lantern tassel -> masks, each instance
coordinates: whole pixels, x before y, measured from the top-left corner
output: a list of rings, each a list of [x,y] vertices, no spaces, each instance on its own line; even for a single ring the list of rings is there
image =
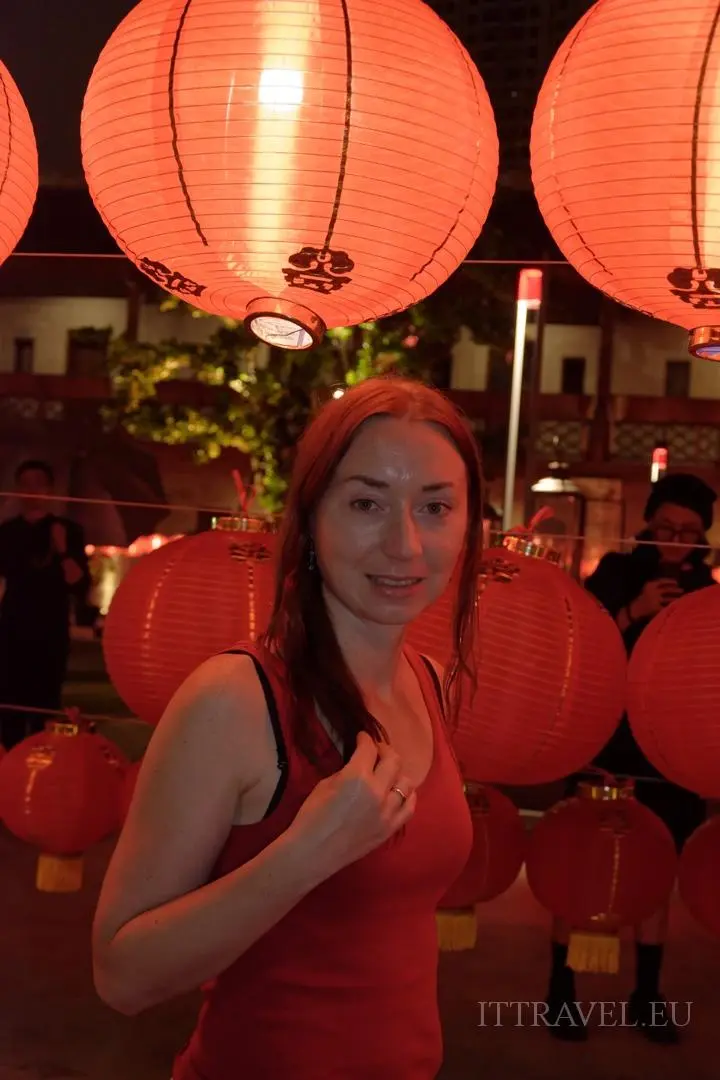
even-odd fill
[[[619,969],[620,953],[620,940],[617,935],[593,933],[571,933],[569,940],[567,962],[567,966],[577,973],[590,973],[617,974]]]
[[[439,947],[441,951],[450,952],[471,950],[476,947],[477,937],[477,922],[474,908],[440,910],[436,914],[436,921]]]
[[[41,892],[58,893],[67,893],[81,891],[83,878],[83,857],[71,857],[51,855],[43,853],[38,858],[36,877],[36,889]]]

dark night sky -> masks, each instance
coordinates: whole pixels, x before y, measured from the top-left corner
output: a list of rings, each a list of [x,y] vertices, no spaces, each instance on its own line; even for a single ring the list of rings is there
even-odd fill
[[[80,181],[82,176],[80,157],[80,113],[84,94],[95,60],[115,27],[135,4],[135,0],[2,0],[0,19],[1,56],[19,87],[33,119],[38,143],[41,174],[45,181]]]

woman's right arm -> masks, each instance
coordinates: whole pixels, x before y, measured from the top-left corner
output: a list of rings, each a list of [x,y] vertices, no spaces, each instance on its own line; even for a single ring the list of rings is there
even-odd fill
[[[162,1001],[191,990],[222,972],[333,871],[309,848],[305,833],[288,830],[246,865],[207,885],[208,877],[229,833],[239,800],[260,780],[276,756],[263,693],[249,656],[220,656],[208,661],[189,679],[174,698],[150,742],[127,821],[107,871],[93,927],[94,984],[102,1000],[129,1016]]]

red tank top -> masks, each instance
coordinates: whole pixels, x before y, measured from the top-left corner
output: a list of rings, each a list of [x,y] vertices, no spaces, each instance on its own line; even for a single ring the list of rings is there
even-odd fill
[[[437,1001],[437,944],[435,912],[438,901],[464,868],[472,845],[472,825],[459,773],[447,739],[434,670],[409,648],[407,654],[421,686],[434,729],[434,754],[430,772],[418,791],[416,812],[406,828],[381,847],[322,883],[204,990],[205,999],[192,1040],[176,1060],[173,1080],[429,1080],[435,1078],[442,1064],[442,1038]],[[212,875],[214,880],[248,862],[290,826],[300,806],[319,779],[318,771],[293,746],[291,701],[279,661],[254,645],[232,650],[251,654],[263,684],[277,741],[282,780],[265,818],[256,824],[233,827]],[[330,772],[342,767],[342,757],[316,718],[318,744]]]

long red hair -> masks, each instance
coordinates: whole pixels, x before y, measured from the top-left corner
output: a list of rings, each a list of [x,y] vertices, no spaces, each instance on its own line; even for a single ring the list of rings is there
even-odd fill
[[[412,379],[388,375],[367,380],[324,405],[306,429],[298,445],[279,538],[279,554],[274,608],[263,643],[283,661],[291,693],[297,704],[297,742],[302,751],[314,758],[309,712],[315,702],[343,746],[346,757],[353,752],[359,731],[366,731],[376,739],[384,736],[379,724],[367,710],[362,693],[346,663],[323,598],[321,576],[311,563],[313,515],[337,468],[365,422],[380,415],[430,423],[444,432],[454,445],[466,466],[468,521],[463,553],[458,564],[458,589],[453,625],[453,653],[446,668],[444,689],[452,716],[457,712],[460,673],[474,679],[470,664],[476,609],[476,581],[482,550],[483,480],[477,441],[466,419],[442,393]]]

